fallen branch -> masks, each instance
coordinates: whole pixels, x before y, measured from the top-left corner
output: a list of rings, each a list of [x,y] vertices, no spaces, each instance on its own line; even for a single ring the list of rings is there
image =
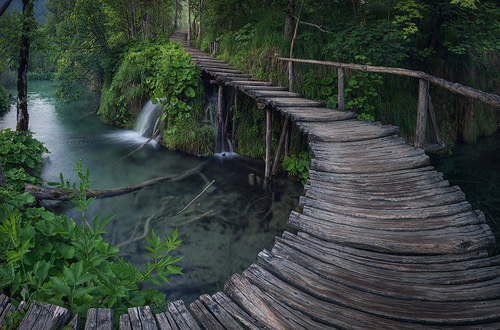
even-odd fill
[[[137,191],[147,187],[153,186],[160,183],[167,182],[176,182],[199,172],[204,165],[203,164],[175,176],[157,178],[145,182],[124,187],[102,190],[86,190],[87,199],[92,197],[101,198],[113,197],[122,195]],[[49,200],[68,201],[77,198],[78,194],[69,198],[71,191],[66,191],[58,188],[37,186],[26,183],[25,186],[25,192],[29,192],[38,200]]]

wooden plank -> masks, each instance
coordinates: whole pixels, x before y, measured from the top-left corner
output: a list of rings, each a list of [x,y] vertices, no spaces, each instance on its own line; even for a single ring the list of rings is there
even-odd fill
[[[184,304],[184,302],[180,300],[169,303],[166,307],[167,310],[175,321],[179,328],[183,330],[185,329],[196,330],[201,330],[196,321],[193,317],[189,312]]]
[[[460,227],[449,227],[442,229],[416,231],[398,231],[382,230],[351,226],[343,224],[337,224],[310,217],[308,222],[302,221],[296,221],[292,217],[286,225],[305,232],[324,240],[367,250],[387,253],[422,254],[436,254],[459,253],[487,249],[494,245],[494,238],[488,225],[476,225]]]
[[[171,330],[175,329],[177,330],[177,328],[172,328],[172,327],[166,315],[166,313],[161,313],[155,315],[159,330]],[[175,323],[174,326],[176,326]]]
[[[289,115],[293,121],[312,122],[321,122],[330,121],[347,120],[356,118],[356,113],[349,111],[341,111],[334,109],[322,107],[284,107],[280,106],[275,108],[284,114]]]
[[[5,318],[7,315],[11,315],[14,310],[15,310],[15,306],[9,303],[3,308],[2,312],[0,312],[0,329],[1,329],[5,322]]]
[[[410,261],[418,261],[413,263],[404,263],[394,262],[394,256],[377,253],[379,259],[372,259],[352,253],[353,249],[363,254],[375,252],[366,251],[338,245],[339,249],[331,250],[308,244],[297,243],[293,244],[288,240],[278,239],[272,250],[273,254],[288,256],[295,262],[302,264],[309,269],[318,273],[332,274],[339,273],[355,276],[378,279],[384,281],[390,280],[408,285],[412,284],[423,285],[434,285],[438,286],[457,285],[471,283],[481,283],[497,279],[498,265],[474,268],[474,263],[462,262],[458,264],[447,262],[453,259],[446,255],[445,263],[426,264],[423,256],[413,256],[407,257]],[[407,256],[396,256],[402,259]],[[420,264],[417,258],[421,259]]]
[[[265,103],[274,107],[323,107],[325,106],[324,102],[301,98],[297,98],[275,97],[266,97],[260,99]]]
[[[144,330],[156,330],[158,329],[156,323],[154,314],[151,307],[149,306],[143,306],[137,308],[142,327],[141,329]]]
[[[264,329],[258,322],[226,296],[223,292],[218,292],[211,297],[230,314],[243,325],[250,330],[262,330]]]
[[[200,300],[203,304],[203,305],[207,307],[211,313],[225,329],[232,330],[232,329],[237,330],[244,330],[238,322],[236,322],[234,318],[210,296],[205,294],[205,295],[200,296]]]
[[[399,128],[395,126],[386,125],[382,126],[380,123],[352,122],[349,120],[343,120],[345,121],[329,122],[325,123],[321,122],[296,122],[300,130],[309,135],[309,140],[312,141],[335,142],[345,142],[367,140],[398,134]]]
[[[97,319],[98,309],[96,308],[89,308],[87,312],[87,314],[85,326],[84,330],[92,330],[97,329]]]
[[[249,90],[248,93],[254,97],[258,99],[269,98],[300,98],[301,94],[296,92],[282,91],[276,91],[256,90]]]
[[[71,330],[80,330],[81,323],[80,314],[78,313],[77,312],[68,324],[69,327],[71,327]]]
[[[347,174],[354,173],[352,174],[365,173],[381,173],[415,168],[424,167],[430,164],[430,161],[427,155],[419,155],[415,156],[393,159],[390,158],[386,159],[362,160],[358,162],[351,162],[347,163],[343,162],[336,162],[313,159],[311,161],[311,168],[314,170],[335,173]]]
[[[224,326],[221,325],[217,320],[205,307],[199,300],[197,300],[190,304],[190,308],[196,316],[200,321],[203,326],[208,330],[225,330]]]
[[[490,279],[491,274],[488,269],[496,267],[500,265],[500,256],[492,257],[488,258],[488,253],[485,251],[475,251],[462,254],[446,255],[430,255],[426,256],[408,255],[398,255],[384,254],[352,248],[321,240],[303,232],[299,232],[295,235],[285,231],[283,235],[283,240],[276,238],[286,244],[293,242],[292,247],[297,248],[300,244],[319,251],[320,255],[332,255],[336,256],[340,253],[349,259],[364,264],[369,264],[376,268],[391,269],[408,272],[421,271],[423,270],[428,271],[443,272],[448,271],[465,271],[473,269],[487,270],[484,276]]]
[[[238,85],[238,88],[242,90],[243,91],[247,92],[255,90],[268,91],[285,91],[289,90],[285,87],[273,86],[262,85],[264,86],[246,85]]]
[[[250,79],[238,80],[235,79],[235,80],[230,81],[228,84],[235,86],[246,86],[244,87],[253,86],[272,86],[272,84],[268,82],[263,82],[255,80]]]
[[[68,309],[58,306],[45,303],[41,305],[41,310],[36,321],[33,325],[33,329],[39,329],[43,330],[58,329],[67,322],[70,316],[70,313]]]
[[[330,212],[305,206],[302,213],[292,211],[289,219],[290,223],[310,222],[309,221],[315,222],[319,221],[326,222],[337,225],[346,225],[356,227],[378,230],[394,231],[395,232],[404,231],[408,232],[443,229],[450,227],[458,227],[484,224],[485,220],[483,216],[479,217],[473,211],[445,217],[431,218],[424,221],[412,221],[390,220],[379,221],[378,219],[367,219]]]
[[[8,296],[4,294],[0,294],[0,315],[1,315],[6,307],[10,302],[11,301],[9,297]]]
[[[367,294],[376,300],[378,296],[386,297],[389,303],[392,299],[414,300],[422,302],[426,301],[439,302],[461,302],[500,299],[500,277],[491,280],[478,283],[472,283],[448,285],[425,284],[413,282],[407,274],[401,273],[396,273],[397,279],[379,278],[351,271],[346,271],[340,268],[332,269],[328,264],[322,263],[317,260],[309,260],[305,255],[295,254],[287,254],[275,253],[265,250],[259,253],[258,265],[282,280],[314,296],[319,296],[323,294],[316,291],[341,293],[343,295],[363,295]],[[329,293],[330,298],[319,297],[326,300],[335,301]]]
[[[96,321],[97,327],[94,329],[103,330],[113,330],[114,328],[114,313],[113,309],[105,308],[101,308],[97,309],[97,316]]]
[[[335,325],[337,315],[333,313],[338,304],[347,305],[354,309],[365,311],[370,314],[396,321],[414,323],[417,329],[417,324],[426,325],[468,325],[486,322],[494,322],[500,320],[500,300],[496,300],[477,302],[425,302],[397,299],[387,299],[383,297],[368,294],[360,295],[343,294],[332,290],[322,294],[320,297],[336,303],[329,303],[308,294],[277,278],[258,265],[252,265],[242,274],[252,283],[268,294],[285,302],[289,306],[302,312],[309,313],[325,323]],[[317,289],[316,294],[320,295]],[[339,299],[331,298],[335,296]]]
[[[466,201],[449,205],[422,208],[414,210],[412,209],[370,209],[351,206],[347,207],[313,199],[301,196],[299,202],[299,207],[309,206],[317,208],[322,210],[369,219],[378,219],[382,220],[389,219],[422,219],[448,216],[470,211],[472,208],[470,204]]]
[[[41,311],[42,311],[42,304],[38,304],[35,300],[30,306],[19,326],[17,330],[29,330],[34,329],[33,327],[37,320]]]
[[[119,330],[132,330],[132,327],[129,315],[127,314],[121,314],[119,318]]]
[[[316,186],[307,186],[305,197],[313,199],[320,200],[334,204],[366,208],[382,208],[405,209],[412,209],[426,207],[442,206],[446,205],[459,203],[465,201],[465,194],[460,190],[455,190],[456,187],[447,187],[419,192],[422,194],[414,193],[383,195],[375,195],[359,193],[342,192],[328,189],[323,189]]]
[[[261,290],[251,283],[245,278],[238,274],[233,274],[225,284],[225,290],[230,298],[232,299],[245,309],[250,315],[256,319],[268,329],[284,329],[305,330],[316,329],[314,330],[333,329],[330,327],[312,320],[302,312],[296,311],[264,294]]]
[[[129,316],[131,327],[134,330],[141,330],[142,328],[142,323],[139,315],[139,311],[137,307],[132,307],[127,310]]]

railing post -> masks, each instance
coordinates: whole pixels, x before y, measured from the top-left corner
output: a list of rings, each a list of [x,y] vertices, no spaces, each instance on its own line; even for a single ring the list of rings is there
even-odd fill
[[[218,85],[218,104],[216,117],[217,127],[217,135],[216,152],[218,153],[222,152],[223,130],[222,106],[223,100],[224,84],[220,83]]]
[[[293,62],[291,61],[288,62],[289,76],[289,91],[292,92],[294,91],[294,73]]]
[[[342,67],[338,67],[338,107],[337,105],[338,110],[344,111],[345,109],[345,85],[344,83],[345,79],[345,75],[344,70]]]
[[[428,100],[429,82],[424,79],[419,79],[419,85],[418,108],[416,128],[415,139],[415,144],[414,144],[416,148],[423,148],[425,136],[427,115]]]
[[[265,106],[266,112],[266,148],[265,169],[265,180],[269,179],[271,175],[271,160],[272,154],[271,156],[272,148],[272,111],[270,106]]]

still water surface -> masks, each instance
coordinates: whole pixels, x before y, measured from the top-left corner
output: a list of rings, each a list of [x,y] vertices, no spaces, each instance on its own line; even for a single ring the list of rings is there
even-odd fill
[[[169,151],[158,145],[148,145],[127,157],[147,140],[135,132],[103,124],[92,111],[99,105],[99,94],[89,94],[67,104],[57,103],[53,95],[55,89],[52,82],[30,82],[28,98],[31,130],[36,132],[35,137],[44,143],[51,153],[43,156],[43,169],[42,178],[45,182],[58,181],[60,172],[74,183],[77,176],[73,170],[77,161],[83,160],[84,167],[91,166],[92,189],[107,189],[125,186],[164,176],[171,176],[203,164],[203,168],[199,173],[177,182],[160,184],[132,194],[95,201],[86,218],[91,219],[100,212],[105,216],[112,214],[117,215],[106,228],[109,232],[104,239],[119,247],[125,259],[143,267],[147,260],[146,240],[142,237],[153,229],[159,236],[171,235],[176,228],[182,241],[177,254],[185,256],[178,264],[185,267],[183,276],[177,275],[171,277],[171,285],[165,285],[162,289],[170,300],[182,299],[188,304],[204,293],[212,294],[222,289],[227,278],[234,273],[240,273],[254,262],[262,249],[272,247],[273,239],[287,229],[286,224],[290,211],[298,205],[298,199],[303,190],[300,183],[287,179],[278,179],[273,182],[272,189],[264,189],[260,183],[264,167],[262,162],[256,162],[240,156],[226,157],[199,157]],[[47,203],[54,211],[68,214],[78,220],[73,203]],[[15,128],[16,116],[14,103],[10,112],[0,119],[0,128]],[[165,217],[178,212],[202,191],[212,179],[214,184],[181,215],[167,219]]]

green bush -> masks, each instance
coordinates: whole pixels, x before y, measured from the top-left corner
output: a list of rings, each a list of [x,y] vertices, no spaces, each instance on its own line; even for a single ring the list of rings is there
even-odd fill
[[[7,112],[9,109],[10,102],[9,101],[8,94],[5,88],[1,85],[0,86],[0,114]]]
[[[284,158],[282,166],[289,176],[295,176],[301,179],[301,183],[305,186],[306,181],[309,177],[310,162],[313,157],[307,152],[303,151],[297,156],[288,156]]]
[[[7,182],[14,190],[21,191],[24,187],[24,183],[39,185],[43,182],[38,178],[41,174],[41,167],[40,163],[42,159],[42,153],[48,152],[41,142],[33,138],[33,133],[29,131],[24,135],[17,131],[13,131],[9,129],[2,129],[0,132],[0,162],[2,165]]]

